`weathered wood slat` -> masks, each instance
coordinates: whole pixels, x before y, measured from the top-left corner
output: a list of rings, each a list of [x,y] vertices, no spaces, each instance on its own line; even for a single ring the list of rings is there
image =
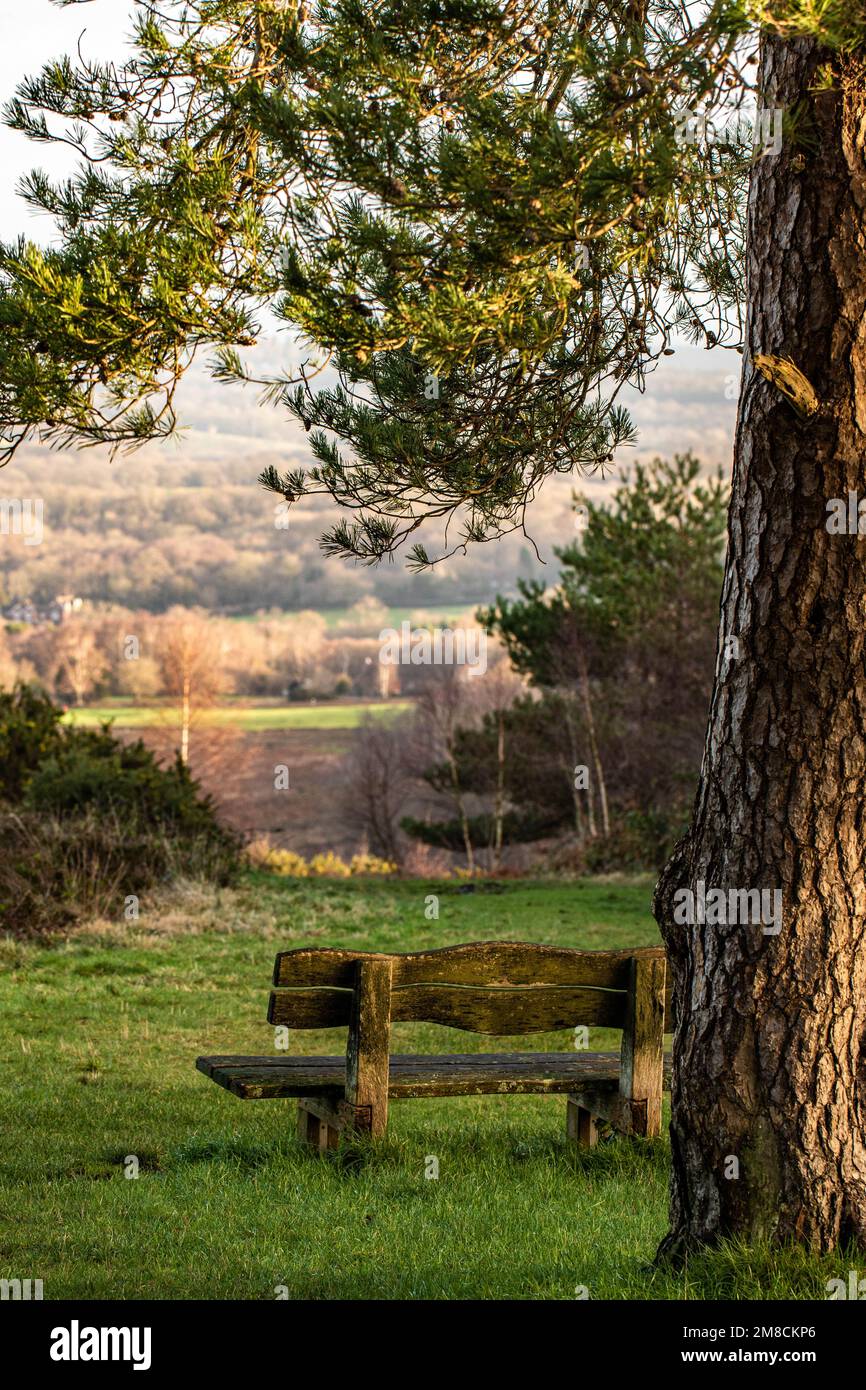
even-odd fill
[[[497,1054],[394,1055],[390,1059],[388,1092],[391,1099],[419,1097],[521,1093],[560,1094],[591,1092],[598,1094],[617,1091],[620,1059],[618,1053],[541,1053]],[[197,1069],[242,1099],[323,1097],[336,1105],[344,1093],[347,1060],[340,1056],[306,1057],[247,1057],[231,1055],[198,1058]],[[665,1074],[669,1079],[669,1058],[665,1058]]]
[[[294,1029],[301,1029],[346,1026],[351,1022],[354,992],[341,988],[310,988],[273,990],[270,995],[267,1017],[269,1023],[276,1025],[286,1025]]]
[[[501,1066],[504,1056],[515,1066],[533,1068],[557,1067],[575,1061],[579,1066],[581,1057],[619,1056],[613,1053],[573,1052],[556,1053],[541,1051],[502,1054],[484,1052],[465,1054],[393,1054],[389,1059],[391,1071],[430,1064],[438,1068],[450,1066],[462,1067],[470,1063],[474,1066],[494,1069]],[[267,1068],[305,1072],[311,1070],[339,1071],[342,1081],[347,1061],[344,1055],[289,1055],[271,1054],[260,1056],[250,1056],[239,1053],[197,1058],[198,1069],[207,1073],[213,1066],[222,1065],[229,1067],[252,1063],[257,1068]]]
[[[336,1101],[344,1096],[346,1073],[345,1057],[329,1057],[298,1059],[278,1059],[263,1057],[198,1057],[196,1067],[215,1082],[235,1094],[244,1098],[327,1096]],[[301,1061],[305,1062],[302,1067],[295,1064]]]
[[[390,959],[392,963],[392,986],[439,983],[542,988],[547,985],[588,986],[604,989],[627,990],[631,960],[637,957],[663,958],[661,946],[619,951],[583,950],[520,942],[477,942],[419,952],[386,954],[360,952],[348,949],[302,948],[277,954],[273,980],[274,987],[332,986],[350,989],[354,987],[356,962],[360,959]]]
[[[272,990],[268,1010],[268,1023],[285,1023],[294,1029],[331,1029],[335,1027],[345,1027],[352,1015],[352,991],[341,988],[309,988],[309,990]],[[674,1027],[670,1001],[670,989],[664,992],[664,1032],[673,1033]],[[404,1020],[417,1016],[404,1013],[392,1013],[392,1019]],[[621,1016],[619,1022],[613,1020],[605,1026],[621,1028]],[[588,1024],[595,1021],[582,1016],[577,1022]],[[624,994],[613,997],[624,999]],[[403,987],[396,994],[402,994]]]
[[[515,1035],[564,1029],[580,1024],[599,1026],[621,1027],[625,1016],[626,996],[619,992],[590,988],[551,986],[540,988],[513,988],[431,984],[397,989],[392,996],[392,1017],[397,1021],[426,1021],[487,1035]]]
[[[426,1021],[484,1034],[510,1035],[567,1028],[577,1025],[623,1027],[627,997],[624,992],[562,986],[547,986],[542,988],[469,986],[450,984],[400,986],[391,992],[390,1019],[395,1022]],[[344,989],[310,988],[273,990],[269,999],[268,1022],[297,1029],[347,1025],[352,1018],[353,993]]]

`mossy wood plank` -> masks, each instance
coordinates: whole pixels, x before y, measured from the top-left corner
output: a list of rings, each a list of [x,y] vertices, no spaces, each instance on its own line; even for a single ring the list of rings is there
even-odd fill
[[[611,1093],[612,1104],[617,1091],[620,1061],[618,1053],[564,1053],[397,1055],[390,1058],[388,1091],[391,1099],[431,1096],[525,1093],[546,1094]],[[288,1058],[227,1056],[198,1058],[197,1068],[237,1096],[248,1099],[321,1097],[336,1107],[340,1103],[346,1078],[346,1065],[344,1057]]]
[[[420,952],[386,954],[333,948],[301,948],[277,954],[272,984],[276,987],[332,986],[353,989],[356,963],[360,959],[390,959],[392,963],[392,986],[438,983],[473,985],[520,985],[539,988],[549,985],[582,985],[605,989],[627,990],[631,960],[636,957],[664,957],[661,946],[614,951],[574,949],[541,945],[533,942],[475,942]]]
[[[448,984],[402,986],[391,992],[390,1018],[393,1022],[425,1021],[490,1035],[508,1035],[544,1031],[555,1031],[577,1025],[623,1027],[627,995],[623,992],[549,985],[541,988],[468,986]],[[340,988],[277,989],[271,993],[268,1015],[269,1023],[300,1029],[347,1025],[352,1018],[353,994]]]

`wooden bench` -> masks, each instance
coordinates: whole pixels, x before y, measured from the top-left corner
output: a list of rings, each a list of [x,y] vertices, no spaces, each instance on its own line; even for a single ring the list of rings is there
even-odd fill
[[[662,948],[609,951],[590,951],[511,942],[485,942],[394,955],[339,949],[299,949],[277,954],[268,1014],[269,1023],[302,1029],[348,1026],[347,1056],[217,1056],[197,1058],[197,1069],[241,1099],[298,1098],[298,1137],[321,1150],[336,1147],[341,1133],[384,1134],[390,1099],[526,1093],[567,1095],[567,1133],[581,1146],[596,1143],[599,1122],[607,1122],[623,1134],[653,1136],[660,1134],[662,1091],[666,1082],[662,1035],[671,1028],[665,988],[665,957]],[[517,1035],[586,1025],[622,1029],[621,1052],[390,1055],[391,1022],[427,1021],[488,1035]]]

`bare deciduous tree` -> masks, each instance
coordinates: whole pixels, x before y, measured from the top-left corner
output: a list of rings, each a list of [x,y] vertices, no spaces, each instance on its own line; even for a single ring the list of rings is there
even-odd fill
[[[370,850],[393,863],[402,864],[404,855],[399,823],[411,789],[411,780],[405,757],[409,720],[368,716],[357,731],[347,763],[344,801],[343,806],[346,819],[364,838]]]
[[[157,626],[154,639],[156,647],[154,654],[160,669],[163,695],[171,702],[179,727],[179,751],[182,762],[189,763],[190,732],[201,723],[204,712],[212,707],[224,687],[222,664],[225,653],[223,643],[203,614],[196,610],[172,609]]]

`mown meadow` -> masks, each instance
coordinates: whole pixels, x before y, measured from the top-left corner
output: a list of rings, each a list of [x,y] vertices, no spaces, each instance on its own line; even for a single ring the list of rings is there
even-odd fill
[[[194,1070],[199,1053],[270,1053],[275,1037],[264,1017],[274,952],[307,943],[399,951],[496,937],[600,948],[655,943],[648,877],[563,881],[298,880],[251,872],[232,890],[194,887],[144,906],[138,922],[94,922],[56,943],[1,942],[0,1009],[3,1123],[0,1129],[0,1276],[42,1278],[45,1298],[662,1299],[825,1297],[826,1280],[849,1269],[843,1257],[824,1262],[800,1253],[725,1250],[671,1273],[650,1265],[666,1224],[668,1143],[615,1139],[578,1154],[566,1141],[563,1098],[490,1097],[395,1103],[386,1139],[359,1152],[312,1156],[295,1139],[294,1102],[240,1102]],[[429,1025],[396,1025],[394,1050],[469,1051],[570,1047],[568,1033],[496,1041]],[[342,1030],[293,1033],[292,1050],[332,1053],[344,1044]],[[592,1048],[616,1047],[618,1034],[593,1029]],[[439,899],[439,920],[424,917],[431,894]]]

